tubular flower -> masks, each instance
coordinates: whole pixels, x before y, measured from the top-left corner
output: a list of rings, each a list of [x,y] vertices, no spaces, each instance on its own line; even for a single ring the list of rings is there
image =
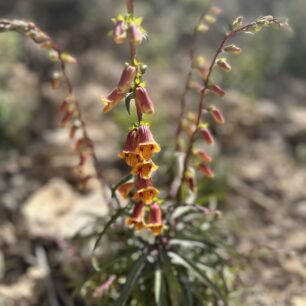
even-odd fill
[[[141,29],[135,23],[131,23],[129,29],[129,38],[132,44],[136,46],[141,44],[143,39],[143,34],[142,36]]]
[[[126,94],[129,90],[131,87],[136,74],[136,68],[133,66],[128,65],[128,66],[125,67],[121,75],[121,77],[118,84],[117,89],[119,93],[123,93]]]
[[[101,100],[106,104],[103,109],[103,113],[105,113],[109,111],[115,107],[125,96],[125,93],[120,93],[116,87],[107,97],[102,97]]]
[[[126,38],[127,36],[127,32],[126,34],[127,28],[127,27],[123,20],[122,22],[122,20],[116,22],[113,32],[113,38],[116,44],[122,44]]]
[[[204,127],[200,129],[200,131],[202,135],[205,142],[210,145],[214,144],[214,139],[209,129],[205,127]]]
[[[127,198],[130,193],[133,189],[134,187],[134,183],[130,182],[126,183],[125,183],[119,186],[118,189],[117,189],[121,196],[125,199]]]
[[[160,193],[159,192],[153,185],[150,179],[145,180],[138,176],[137,179],[136,184],[136,188],[137,190],[133,198],[135,201],[142,200],[145,204],[149,204],[152,203],[154,197],[158,195]]]
[[[144,125],[141,125],[138,130],[138,144],[136,150],[136,152],[140,154],[142,158],[146,160],[150,160],[152,157],[153,153],[156,153],[160,151],[160,147],[156,142],[154,139],[149,127]]]
[[[136,103],[139,107],[142,113],[145,114],[150,115],[154,113],[154,106],[152,101],[146,89],[147,88],[141,87],[143,86],[139,86],[136,88],[135,95],[135,99]]]
[[[145,179],[149,179],[151,177],[152,171],[158,169],[158,166],[151,160],[147,161],[144,161],[136,164],[136,166],[132,169],[131,174],[137,174],[141,176],[141,177]]]
[[[139,164],[142,160],[140,154],[136,152],[136,150],[138,143],[138,135],[136,130],[133,130],[128,133],[123,151],[121,151],[117,156],[125,160],[128,166],[133,167],[134,167]]]
[[[139,201],[135,203],[132,215],[131,217],[127,218],[126,223],[131,226],[134,226],[135,230],[141,230],[144,226],[144,220],[143,222],[145,211],[145,205],[143,202]]]
[[[152,234],[156,236],[160,234],[163,228],[162,217],[161,211],[159,206],[157,202],[154,202],[150,207],[148,222],[146,226],[150,231],[151,229]]]

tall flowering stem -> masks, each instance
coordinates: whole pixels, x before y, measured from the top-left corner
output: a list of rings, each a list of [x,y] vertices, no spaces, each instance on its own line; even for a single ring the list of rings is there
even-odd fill
[[[127,220],[127,224],[137,230],[145,228],[151,231],[153,235],[159,235],[163,228],[161,209],[157,200],[159,192],[157,188],[155,188],[151,177],[153,172],[159,168],[152,160],[154,154],[160,152],[160,147],[154,138],[148,122],[143,121],[144,115],[149,116],[153,115],[155,111],[153,103],[145,84],[142,79],[147,67],[137,58],[137,49],[142,43],[146,35],[145,30],[141,27],[142,18],[136,18],[134,14],[134,5],[133,0],[126,0],[127,14],[124,16],[120,15],[114,19],[115,27],[113,33],[113,38],[115,43],[120,44],[127,40],[130,50],[131,62],[126,64],[116,88],[106,97],[102,97],[102,101],[107,104],[103,107],[103,112],[107,112],[114,108],[123,100],[126,102],[128,113],[130,113],[130,103],[134,100],[138,121],[133,123],[128,133],[123,150],[119,152],[118,157],[124,160],[131,170],[132,179],[118,186],[117,190],[123,198],[129,199],[133,204],[133,210],[131,215]],[[150,211],[149,212],[146,223],[146,210]],[[152,208],[147,209],[147,206]]]
[[[33,40],[40,48],[45,49],[49,52],[49,59],[54,62],[59,62],[61,73],[54,73],[51,83],[53,89],[59,88],[62,82],[65,86],[68,94],[62,103],[60,109],[63,115],[61,126],[69,125],[69,134],[70,138],[75,140],[75,144],[74,147],[80,158],[79,164],[76,167],[77,171],[81,174],[80,183],[80,187],[84,188],[90,179],[96,177],[99,181],[107,203],[110,209],[112,209],[112,205],[106,191],[105,180],[100,168],[98,159],[94,149],[94,144],[88,134],[85,123],[83,119],[79,101],[74,94],[72,83],[67,73],[66,66],[68,64],[74,64],[78,61],[74,57],[67,53],[63,52],[58,45],[51,38],[51,37],[41,30],[35,23],[16,20],[0,20],[0,32],[6,32],[13,31],[23,34]],[[83,174],[83,167],[90,157],[92,158],[95,172],[94,174]]]
[[[237,34],[242,32],[249,33],[255,33],[261,30],[262,26],[268,26],[273,24],[282,25],[277,19],[272,16],[266,16],[257,19],[256,21],[241,27],[243,21],[242,17],[239,17],[233,22],[231,30],[227,32],[221,41],[215,53],[208,69],[207,75],[203,80],[202,89],[201,87],[198,106],[198,110],[195,122],[193,131],[189,140],[184,159],[182,176],[180,182],[176,195],[177,203],[179,205],[181,201],[182,192],[182,188],[187,178],[187,171],[193,147],[199,131],[202,126],[202,117],[206,109],[204,108],[206,95],[209,90],[211,90],[210,78],[213,71],[214,66],[218,65],[220,69],[229,72],[231,69],[225,58],[218,59],[219,55],[223,52],[240,53],[241,49],[233,45],[229,47],[225,47],[226,43]],[[217,116],[215,111],[215,119],[218,117],[220,121],[219,123],[224,120],[220,112]],[[208,176],[213,176],[213,172],[209,171],[210,175]],[[224,93],[222,92],[221,97]]]
[[[199,18],[193,30],[192,34],[190,47],[189,52],[189,56],[190,64],[186,79],[183,93],[180,102],[180,108],[179,119],[177,123],[176,136],[176,150],[178,151],[180,148],[180,142],[179,144],[180,137],[182,130],[182,126],[183,118],[185,113],[186,105],[186,99],[188,91],[190,87],[190,83],[192,79],[195,62],[196,48],[199,32],[199,27],[201,26],[204,19],[207,15],[210,10],[211,6],[215,0],[210,0],[202,13]]]

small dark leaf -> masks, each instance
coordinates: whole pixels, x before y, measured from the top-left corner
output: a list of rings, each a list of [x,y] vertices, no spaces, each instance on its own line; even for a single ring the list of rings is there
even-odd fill
[[[126,279],[126,281],[122,290],[119,298],[116,302],[116,306],[125,306],[128,299],[133,288],[137,281],[147,258],[147,252],[144,252],[133,265],[131,268],[129,273]]]
[[[130,104],[132,99],[134,99],[134,93],[132,92],[128,94],[125,99],[125,103],[128,114],[130,115]]]

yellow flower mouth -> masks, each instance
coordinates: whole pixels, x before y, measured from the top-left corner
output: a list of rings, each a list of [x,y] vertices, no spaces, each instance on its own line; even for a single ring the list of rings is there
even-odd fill
[[[136,152],[140,154],[141,155],[143,159],[147,160],[151,159],[153,154],[161,151],[160,147],[157,143],[153,142],[148,142],[150,143],[143,143],[139,144],[136,150]]]
[[[147,228],[151,231],[154,236],[156,236],[160,235],[163,228],[163,224],[159,224],[161,223],[157,224],[147,224],[146,227]]]
[[[158,166],[151,161],[147,161],[145,162],[141,162],[139,163],[132,169],[131,174],[136,174],[140,175],[143,179],[148,179],[151,177],[152,171],[158,169]]]
[[[134,227],[134,229],[138,231],[139,230],[140,230],[145,227],[143,220],[136,219],[132,218],[127,218],[126,222],[127,224],[128,225]]]
[[[127,151],[123,151],[118,154],[119,159],[120,158],[125,159],[126,162],[128,166],[133,167],[135,167],[137,164],[142,162],[142,159],[139,153]]]
[[[136,192],[133,198],[135,201],[140,200],[142,200],[145,204],[149,204],[152,203],[154,197],[159,194],[159,192],[156,188],[152,187],[148,187],[140,189]]]

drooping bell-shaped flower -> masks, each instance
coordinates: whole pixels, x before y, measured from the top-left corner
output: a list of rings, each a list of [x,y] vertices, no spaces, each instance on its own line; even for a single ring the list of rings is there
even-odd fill
[[[136,153],[136,149],[138,145],[138,134],[136,130],[133,130],[128,133],[123,151],[121,151],[117,156],[125,160],[128,166],[133,167],[134,167],[138,164],[143,160],[141,156],[137,151]]]
[[[130,193],[133,189],[135,184],[131,182],[126,182],[128,183],[125,183],[119,186],[117,189],[121,196],[125,199],[127,198]]]
[[[146,89],[147,88],[141,87],[143,86],[138,86],[135,91],[135,99],[136,103],[140,109],[143,114],[145,114],[150,115],[154,113],[154,106],[152,101]]]
[[[128,65],[128,66],[125,67],[121,75],[121,77],[118,84],[117,89],[119,93],[124,93],[124,94],[128,93],[128,92],[131,87],[136,74],[136,67]]]
[[[116,44],[122,44],[125,40],[127,36],[127,27],[124,21],[120,20],[116,22],[113,32],[113,38]]]
[[[131,174],[137,174],[144,179],[148,179],[151,177],[152,173],[152,171],[154,171],[159,168],[158,167],[152,160],[147,160],[149,161],[143,161],[139,163],[137,163],[135,167],[132,169]]]
[[[142,157],[142,158],[146,160],[150,160],[151,159],[153,154],[159,152],[160,150],[160,146],[156,143],[150,130],[149,126],[143,125],[141,125],[138,129],[138,144],[136,150]]]
[[[146,204],[148,204],[152,203],[154,197],[158,195],[160,193],[159,192],[153,185],[151,179],[144,179],[139,176],[138,175],[136,182],[136,188],[137,190],[133,198],[136,201],[140,200],[142,201]]]
[[[106,104],[103,109],[103,113],[105,113],[109,111],[115,107],[125,96],[125,93],[120,93],[116,87],[107,97],[102,97],[101,100],[103,102]]]
[[[162,214],[159,206],[157,202],[154,202],[150,207],[149,215],[148,218],[148,222],[146,226],[152,233],[152,234],[156,236],[160,234],[163,228],[162,218]]]
[[[131,23],[129,29],[129,38],[131,43],[135,46],[140,45],[142,43],[143,37],[140,27],[134,23]]]
[[[141,230],[144,226],[144,219],[145,209],[145,205],[143,202],[139,201],[135,203],[133,211],[132,216],[127,219],[126,222],[128,225],[133,226],[134,226],[135,230]]]

